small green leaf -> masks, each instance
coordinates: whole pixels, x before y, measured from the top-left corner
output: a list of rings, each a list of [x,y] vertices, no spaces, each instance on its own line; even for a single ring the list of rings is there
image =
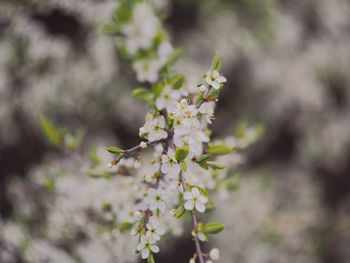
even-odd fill
[[[214,210],[216,207],[216,206],[212,200],[208,200],[208,202],[206,204],[206,212],[210,212]]]
[[[151,253],[148,258],[147,261],[147,263],[155,263],[155,260],[153,254]]]
[[[202,168],[206,170],[210,169],[209,168],[209,167],[205,161],[201,161],[203,162],[198,162],[198,165]]]
[[[122,233],[123,232],[130,231],[132,229],[133,225],[133,223],[127,222],[123,222],[119,224],[118,227]]]
[[[106,34],[111,34],[113,35],[117,34],[120,30],[120,25],[116,23],[111,22],[104,24],[102,27],[102,32]]]
[[[132,17],[132,12],[130,6],[130,4],[124,3],[123,2],[114,12],[114,18],[116,21],[125,22],[129,21]]]
[[[180,163],[182,171],[186,172],[187,170],[187,163],[185,161],[181,161]]]
[[[54,145],[58,145],[61,142],[63,133],[49,120],[46,117],[42,116],[40,118],[40,125],[43,132],[48,142]]]
[[[222,59],[221,55],[217,52],[216,52],[213,58],[211,65],[211,69],[214,70],[220,71],[222,63]]]
[[[114,147],[111,147],[107,148],[107,151],[113,154],[116,154],[117,155],[121,154],[125,152],[126,151],[118,147],[112,146]]]
[[[211,156],[208,154],[204,154],[196,158],[197,162],[202,162],[208,160]]]
[[[161,82],[157,82],[159,83],[154,84],[151,89],[153,94],[157,97],[158,97],[161,95],[163,88],[163,84]]]
[[[178,89],[182,88],[185,82],[185,78],[183,74],[180,74],[176,75],[170,79],[170,84],[174,89]]]
[[[88,152],[88,157],[93,167],[95,167],[101,164],[101,162],[102,162],[97,153],[97,146],[93,145],[94,146],[91,146]]]
[[[209,100],[214,100],[218,99],[221,89],[222,88],[216,89],[212,88],[211,90],[210,88],[209,95],[208,93],[207,97]]]
[[[207,224],[204,226],[204,233],[209,234],[209,235],[212,234],[216,234],[220,233],[224,228],[226,226],[222,223],[216,222],[212,222]]]
[[[135,98],[141,100],[145,102],[151,106],[154,104],[154,98],[155,98],[154,94],[147,89],[145,88],[137,88],[133,90],[132,95]]]
[[[226,183],[226,188],[230,191],[235,191],[239,189],[239,182],[240,174],[238,173],[236,173],[232,175],[227,178]]]
[[[92,178],[97,179],[103,178],[106,179],[111,179],[112,177],[112,175],[110,173],[106,172],[101,173],[93,172],[88,172],[86,175]]]
[[[163,69],[171,66],[181,57],[183,53],[182,49],[175,49],[173,53],[170,56],[166,63],[163,67]]]
[[[85,134],[85,131],[82,129],[80,129],[72,139],[67,142],[67,147],[72,150],[76,150],[80,147]]]
[[[224,155],[232,152],[233,150],[233,148],[222,145],[209,145],[209,147],[207,151],[209,154],[218,155]]]
[[[189,154],[189,150],[188,147],[185,146],[185,147],[180,148],[176,149],[176,153],[175,156],[176,160],[180,162],[184,160],[188,155]]]
[[[185,211],[184,204],[183,204],[176,209],[175,217],[177,218],[181,218],[184,214],[186,210]]]
[[[220,170],[225,168],[225,166],[221,164],[213,162],[207,162],[207,165],[213,169],[216,170]]]

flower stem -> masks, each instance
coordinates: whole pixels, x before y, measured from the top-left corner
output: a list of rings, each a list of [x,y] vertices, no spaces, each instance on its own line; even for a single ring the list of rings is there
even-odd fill
[[[197,236],[194,236],[194,240],[196,251],[196,253],[198,257],[200,263],[204,263],[204,261],[201,249],[200,242]],[[192,210],[191,212],[193,228],[196,229],[198,228],[198,222],[194,211]],[[181,170],[180,172],[180,179],[182,187],[184,192],[186,191],[186,184],[183,172]]]

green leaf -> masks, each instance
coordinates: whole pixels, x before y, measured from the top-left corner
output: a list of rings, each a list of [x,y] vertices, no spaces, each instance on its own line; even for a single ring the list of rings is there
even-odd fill
[[[102,32],[106,34],[110,34],[114,35],[118,33],[120,30],[120,24],[115,23],[111,22],[107,23],[102,26]]]
[[[206,170],[210,169],[209,168],[208,164],[204,161],[202,162],[198,162],[198,165],[202,168]]]
[[[131,231],[130,230],[132,229],[133,225],[133,223],[127,222],[123,222],[119,224],[118,227],[121,232]]]
[[[196,158],[197,162],[202,162],[208,160],[211,156],[208,154],[204,154]]]
[[[233,150],[233,148],[222,145],[209,145],[209,147],[207,151],[209,154],[218,155],[224,155],[232,152]]]
[[[217,222],[213,222],[206,224],[204,227],[204,233],[207,234],[216,234],[220,233],[224,228],[225,226],[223,223]]]
[[[211,90],[210,88],[209,95],[208,93],[207,97],[209,100],[214,100],[218,99],[221,89],[222,88],[216,89],[212,88]]]
[[[94,146],[91,146],[88,152],[88,157],[93,167],[95,167],[101,164],[101,162],[102,162],[97,153],[97,146],[93,145]]]
[[[147,89],[145,88],[137,88],[133,90],[132,95],[135,98],[143,101],[152,106],[154,103],[154,98],[155,98],[154,94]]]
[[[187,170],[187,163],[185,161],[181,161],[180,163],[182,171],[186,172]]]
[[[97,179],[103,178],[106,179],[111,179],[112,177],[112,175],[110,173],[106,172],[99,173],[95,172],[88,172],[86,175],[92,178]]]
[[[225,168],[225,166],[221,164],[213,162],[207,162],[207,165],[213,169],[216,170],[220,170]]]
[[[173,53],[170,56],[166,63],[163,67],[163,69],[167,68],[171,66],[176,63],[176,62],[183,54],[183,53],[182,49],[175,49]]]
[[[114,154],[118,155],[123,153],[126,151],[118,147],[113,146],[115,147],[111,147],[107,148],[107,151],[113,154]]]
[[[181,218],[184,214],[186,210],[185,211],[184,204],[183,204],[176,209],[175,217],[177,218]]]
[[[151,89],[153,94],[157,97],[158,97],[161,95],[163,88],[163,84],[161,82],[157,82],[159,83],[154,84]]]
[[[67,147],[72,150],[76,150],[80,147],[85,134],[85,131],[83,129],[79,129],[79,130],[76,134],[73,139],[67,142]]]
[[[132,17],[132,13],[130,5],[127,4],[129,3],[124,2],[126,3],[122,3],[119,7],[115,9],[114,14],[114,18],[116,21],[125,22],[129,21]]]
[[[50,191],[52,192],[55,191],[56,187],[55,181],[54,178],[50,177],[48,177],[44,182],[44,187]]]
[[[216,206],[212,200],[208,200],[208,202],[206,204],[206,212],[210,212],[214,210],[216,207]]]
[[[155,261],[154,257],[152,253],[151,252],[147,260],[147,263],[155,263]]]
[[[222,64],[222,59],[221,55],[217,52],[216,52],[213,58],[211,65],[211,69],[214,70],[220,71]]]
[[[183,74],[180,74],[176,75],[170,79],[170,84],[174,89],[178,89],[182,88],[185,82],[185,78]]]
[[[63,134],[62,133],[52,122],[45,117],[41,115],[40,120],[40,124],[42,131],[44,134],[48,142],[54,145],[58,145],[61,142]]]
[[[236,173],[232,175],[227,178],[226,183],[226,188],[230,191],[235,191],[239,189],[239,182],[240,174],[238,173]]]
[[[189,154],[189,150],[188,147],[185,146],[185,147],[180,148],[176,149],[176,153],[175,156],[176,160],[180,162],[184,160],[188,155]]]

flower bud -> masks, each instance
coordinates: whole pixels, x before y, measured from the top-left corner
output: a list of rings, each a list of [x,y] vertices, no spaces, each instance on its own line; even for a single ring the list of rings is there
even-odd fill
[[[140,145],[141,148],[144,149],[147,147],[147,143],[145,142],[141,142]]]
[[[210,258],[213,260],[219,260],[220,256],[220,254],[219,249],[215,248],[213,248],[209,253]]]
[[[201,92],[206,92],[207,88],[206,86],[202,85],[201,86],[200,84],[199,89]]]

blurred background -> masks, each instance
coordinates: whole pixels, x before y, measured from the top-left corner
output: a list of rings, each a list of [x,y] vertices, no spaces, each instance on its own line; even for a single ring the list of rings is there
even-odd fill
[[[174,46],[183,48],[185,55],[176,65],[177,70],[186,73],[188,82],[193,84],[201,72],[205,72],[215,51],[219,50],[224,59],[223,72],[228,81],[218,105],[214,130],[214,136],[230,135],[239,121],[244,120],[252,124],[261,123],[266,130],[259,142],[249,148],[246,155],[238,190],[220,205],[212,217],[225,223],[227,227],[211,244],[220,248],[222,262],[258,263],[277,262],[300,262],[345,263],[350,261],[350,0],[192,0],[156,0],[156,4],[165,12],[164,23],[170,34]],[[29,233],[30,238],[41,240],[36,246],[48,254],[47,260],[31,258],[32,262],[70,262],[74,247],[91,254],[85,262],[110,262],[94,256],[100,248],[76,245],[84,236],[59,242],[43,230],[48,218],[46,211],[50,199],[36,183],[38,177],[73,165],[58,149],[47,144],[40,128],[40,116],[45,116],[58,125],[73,131],[85,129],[86,145],[97,144],[107,146],[118,142],[120,146],[129,147],[139,142],[137,132],[144,120],[145,106],[131,98],[130,93],[137,84],[128,66],[118,57],[114,39],[101,33],[101,25],[110,19],[115,0],[52,0],[48,1],[20,0],[1,0],[0,5],[0,215],[0,262],[28,262],[22,249],[29,241],[23,238],[23,232]],[[192,244],[190,238],[182,237],[169,241],[170,246],[159,255],[158,262],[186,262],[192,255]],[[137,262],[126,256],[117,262]],[[77,192],[80,186],[79,182],[75,186]]]

